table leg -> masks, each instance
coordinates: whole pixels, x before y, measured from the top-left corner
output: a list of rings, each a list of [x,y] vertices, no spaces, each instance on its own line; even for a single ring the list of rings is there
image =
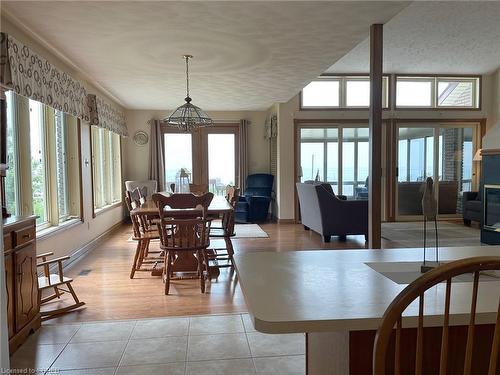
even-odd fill
[[[306,333],[306,375],[349,375],[349,331],[341,331],[339,332]]]

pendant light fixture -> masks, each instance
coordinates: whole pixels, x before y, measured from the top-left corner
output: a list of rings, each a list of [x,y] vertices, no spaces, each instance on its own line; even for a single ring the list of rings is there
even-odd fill
[[[176,127],[185,132],[190,132],[198,128],[213,125],[213,120],[200,108],[190,103],[192,100],[189,95],[189,59],[194,57],[191,55],[184,55],[186,66],[186,90],[187,94],[185,99],[186,103],[182,105],[172,112],[169,117],[164,119],[164,123],[169,126]]]

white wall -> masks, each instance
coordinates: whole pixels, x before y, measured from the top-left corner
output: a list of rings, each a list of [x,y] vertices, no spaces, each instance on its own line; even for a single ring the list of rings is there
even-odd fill
[[[122,220],[123,216],[123,208],[120,206],[102,213],[93,218],[92,215],[91,166],[86,164],[85,160],[90,161],[90,126],[82,121],[81,134],[83,203],[83,212],[84,222],[71,227],[56,232],[46,237],[37,239],[37,252],[40,253],[49,251],[53,251],[56,256],[70,255],[99,236],[107,231]],[[83,79],[80,73],[63,61],[51,51],[43,46],[19,27],[8,20],[2,15],[0,27],[1,31],[8,33],[34,50],[47,59],[57,67],[69,73],[73,78],[77,79],[84,84],[88,93],[95,93],[104,97],[119,108],[124,109],[111,98],[99,90],[89,82]],[[126,154],[122,153],[122,162],[125,163],[126,159]]]
[[[368,120],[369,115],[367,110],[354,111],[350,110],[346,111],[339,110],[327,111],[300,110],[299,94],[285,103],[278,104],[278,182],[277,189],[278,219],[283,220],[292,220],[295,214],[294,193],[295,189],[294,174],[294,120],[299,119],[309,120],[328,119],[351,119]],[[383,111],[383,118],[412,119],[479,119],[492,117],[492,106],[496,103],[496,115],[498,116],[498,83],[499,75],[497,71],[496,75],[482,76],[483,93],[481,110],[475,111],[437,111],[433,110],[427,111],[418,110],[410,111]],[[494,127],[490,119],[487,123],[487,129]],[[500,141],[500,126],[495,133]],[[494,93],[496,88],[496,98]]]
[[[139,180],[148,179],[149,147],[149,143],[144,146],[139,146],[135,144],[132,137],[137,130],[142,130],[149,134],[150,132],[150,127],[147,122],[152,119],[162,119],[168,116],[171,111],[145,110],[126,110],[126,116],[130,137],[124,140],[123,144],[126,157],[124,176],[125,180]],[[269,172],[269,140],[265,139],[265,133],[266,111],[209,111],[208,114],[214,121],[220,120],[226,122],[230,121],[238,123],[240,119],[248,119],[251,123],[248,128],[248,147],[249,173]]]
[[[492,95],[490,115],[487,132],[483,140],[483,149],[494,148],[500,148],[500,68],[491,76],[492,82]]]

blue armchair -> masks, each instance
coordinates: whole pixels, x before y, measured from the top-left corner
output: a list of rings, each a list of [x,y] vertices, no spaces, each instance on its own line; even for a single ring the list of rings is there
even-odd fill
[[[243,195],[241,195],[235,209],[235,221],[239,223],[259,222],[266,221],[268,214],[269,206],[272,198],[271,198],[274,176],[269,174],[252,174],[247,177],[246,184],[246,189]]]

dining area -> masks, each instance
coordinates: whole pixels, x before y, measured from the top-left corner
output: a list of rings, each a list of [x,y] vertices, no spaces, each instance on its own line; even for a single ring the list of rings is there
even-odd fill
[[[154,277],[160,276],[164,284],[164,294],[169,295],[171,281],[182,279],[198,279],[201,293],[206,293],[206,284],[219,276],[222,268],[234,269],[234,251],[231,238],[235,236],[235,207],[239,199],[239,189],[233,186],[226,186],[225,195],[216,195],[208,191],[208,185],[187,184],[176,188],[173,183],[170,191],[157,192],[156,181],[126,181],[125,203],[129,211],[133,234],[131,238],[136,244],[134,256],[131,262],[130,279],[134,279],[137,273],[146,273]]]

